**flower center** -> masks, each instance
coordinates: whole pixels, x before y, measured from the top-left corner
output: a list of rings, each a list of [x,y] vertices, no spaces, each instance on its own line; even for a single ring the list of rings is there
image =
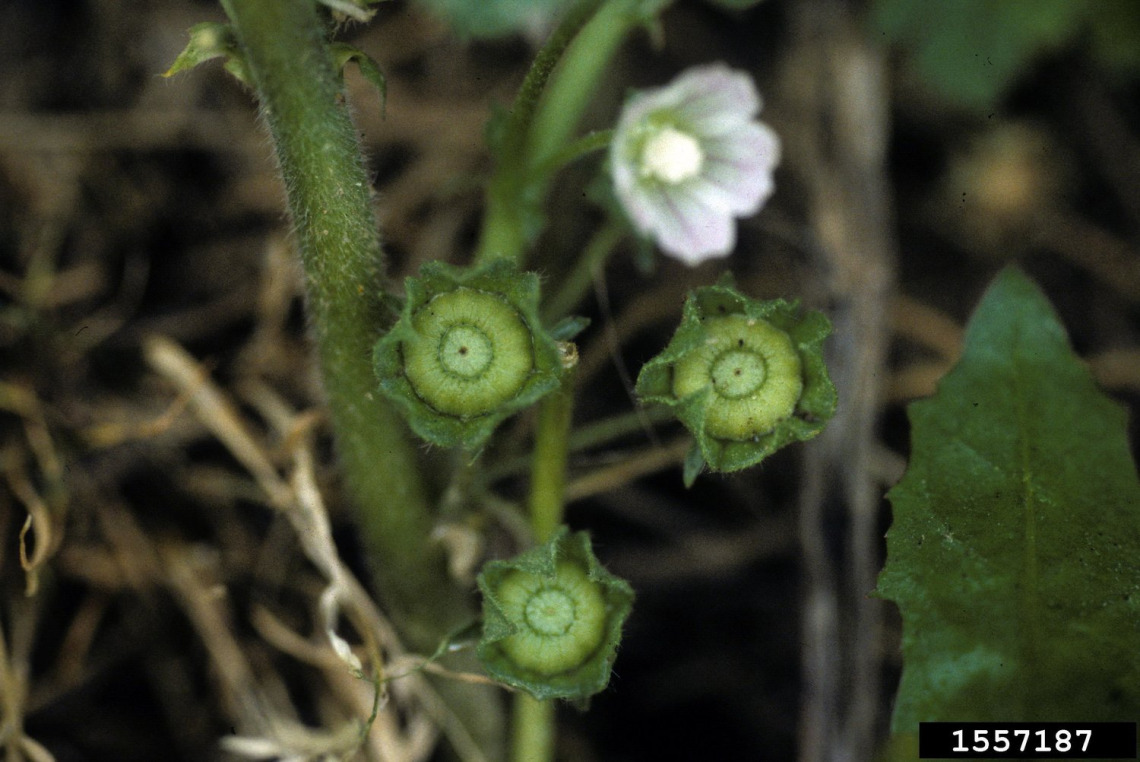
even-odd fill
[[[540,591],[530,598],[525,607],[525,620],[532,628],[545,635],[554,636],[566,634],[574,623],[575,607],[573,599],[561,590],[549,588]]]
[[[766,377],[766,366],[762,356],[752,351],[731,350],[721,355],[713,364],[710,371],[712,382],[718,394],[723,398],[738,399],[745,397],[755,391],[763,385]]]
[[[671,127],[664,127],[649,137],[643,145],[641,155],[641,171],[644,176],[655,178],[667,184],[677,184],[698,175],[703,165],[704,153],[698,141],[692,136]]]
[[[449,372],[465,378],[475,378],[485,372],[494,358],[494,347],[489,337],[475,326],[459,324],[448,328],[440,343],[439,359],[442,367]]]

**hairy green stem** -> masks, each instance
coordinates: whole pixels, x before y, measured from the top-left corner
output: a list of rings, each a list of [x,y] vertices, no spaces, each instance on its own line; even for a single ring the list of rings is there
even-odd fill
[[[441,553],[427,542],[433,522],[415,451],[398,416],[378,394],[371,364],[372,348],[385,317],[382,309],[383,257],[370,204],[370,189],[355,131],[348,115],[343,84],[333,64],[314,0],[221,0],[234,26],[273,139],[306,276],[307,304],[319,349],[321,368],[343,471],[356,504],[383,598],[415,648],[433,648],[443,634],[468,614],[462,595],[446,579]]]

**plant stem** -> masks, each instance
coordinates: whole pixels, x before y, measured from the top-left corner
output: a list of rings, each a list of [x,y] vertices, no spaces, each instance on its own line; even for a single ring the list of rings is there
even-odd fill
[[[544,196],[552,173],[562,166],[557,159],[569,143],[585,109],[614,53],[630,29],[645,18],[644,0],[584,0],[570,12],[538,56],[516,98],[499,151],[495,174],[489,184],[482,233],[476,259],[482,263],[501,257],[521,262],[530,238],[536,235]]]
[[[501,257],[519,262],[523,253],[526,235],[521,202],[526,194],[528,158],[526,152],[530,126],[547,80],[574,37],[594,12],[601,0],[583,0],[570,11],[541,49],[525,78],[512,106],[497,152],[497,167],[488,187],[481,238],[476,256],[476,262],[485,263]]]
[[[555,706],[553,701],[536,699],[525,693],[520,692],[515,694],[513,705],[513,733],[511,751],[511,759],[515,762],[547,762],[554,759],[555,729]]]
[[[529,504],[532,528],[537,542],[546,542],[562,524],[569,433],[573,406],[574,371],[570,369],[565,376],[559,389],[542,400],[539,405]],[[552,701],[536,699],[522,692],[515,694],[513,705],[512,758],[515,762],[548,762],[554,758],[555,708]]]
[[[596,91],[598,83],[622,40],[632,27],[643,20],[644,12],[639,9],[640,0],[607,0],[581,29],[568,47],[539,104],[530,127],[526,156],[530,167],[536,167],[557,154],[570,140],[590,99]]]
[[[543,319],[548,324],[553,324],[576,308],[590,289],[596,274],[604,265],[609,256],[626,233],[620,225],[610,222],[598,230],[591,239],[580,257],[576,261],[572,270],[563,279],[561,287],[544,306]]]
[[[535,447],[533,452],[530,503],[531,523],[537,543],[546,542],[562,523],[570,424],[572,416],[574,373],[569,370],[559,389],[542,400],[539,405]]]
[[[535,167],[531,171],[532,176],[539,178],[550,176],[560,169],[589,154],[609,147],[613,137],[613,129],[605,129],[593,131],[575,140],[558,152]]]
[[[654,424],[675,419],[673,411],[663,405],[653,405],[648,407],[634,409],[629,412],[600,420],[578,429],[570,437],[570,447],[572,452],[592,448],[633,433],[641,432],[647,435],[656,444],[656,436],[652,428]]]
[[[383,287],[383,257],[370,204],[370,190],[356,135],[347,110],[343,84],[332,62],[314,0],[220,0],[234,26],[275,145],[306,276],[307,304],[320,354],[321,368],[343,471],[358,510],[367,546],[374,559],[378,585],[409,642],[418,649],[433,648],[443,634],[467,615],[468,603],[446,579],[441,553],[428,543],[432,519],[415,451],[398,416],[378,395],[371,365],[372,347],[385,320],[380,299]]]
[[[651,441],[657,442],[653,428],[655,424],[676,419],[671,409],[664,406],[655,405],[642,409],[637,409],[591,423],[569,434],[569,452],[574,453],[593,448],[640,431],[648,435]],[[481,472],[481,482],[485,485],[492,484],[501,479],[519,474],[531,467],[531,461],[524,455],[497,463]]]

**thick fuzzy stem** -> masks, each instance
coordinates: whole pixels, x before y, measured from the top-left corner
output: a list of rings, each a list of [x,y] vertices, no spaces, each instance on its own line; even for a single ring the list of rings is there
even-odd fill
[[[431,647],[467,610],[459,593],[447,582],[439,554],[427,545],[432,521],[414,447],[406,436],[404,424],[377,391],[371,363],[372,347],[383,321],[380,305],[383,259],[370,202],[370,188],[345,102],[343,85],[334,67],[314,0],[221,0],[233,23],[273,139],[306,274],[308,305],[320,353],[321,368],[345,476],[360,511],[360,519],[385,598],[416,648]]]

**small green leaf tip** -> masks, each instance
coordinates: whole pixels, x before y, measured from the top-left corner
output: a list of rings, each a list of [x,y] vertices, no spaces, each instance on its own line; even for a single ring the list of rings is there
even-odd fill
[[[476,652],[488,673],[502,683],[524,690],[539,699],[560,698],[583,701],[607,686],[624,622],[631,609],[634,595],[627,582],[607,572],[597,561],[586,532],[571,533],[563,526],[548,542],[507,561],[488,561],[477,580],[483,596],[484,630]]]
[[[191,69],[206,61],[221,57],[225,59],[223,67],[245,85],[252,86],[252,79],[231,25],[217,22],[204,22],[194,25],[189,31],[189,40],[186,47],[162,76],[168,78],[183,71]]]
[[[386,112],[387,82],[386,77],[375,60],[360,50],[350,45],[343,43],[332,43],[329,47],[335,67],[343,75],[344,69],[349,62],[356,62],[362,76],[375,87],[380,98],[381,111],[382,115]]]
[[[694,290],[686,300],[681,324],[664,351],[643,366],[635,388],[641,401],[667,404],[695,437],[700,456],[713,471],[733,471],[752,466],[790,442],[807,440],[817,435],[835,412],[836,394],[823,361],[821,345],[832,329],[828,320],[818,311],[799,312],[798,303],[781,300],[763,301],[748,299],[725,282]],[[686,465],[686,481],[692,469]]]
[[[396,325],[375,345],[374,364],[381,392],[399,408],[417,435],[434,444],[446,447],[460,445],[472,451],[479,448],[502,420],[537,401],[559,385],[563,369],[558,345],[542,327],[537,314],[539,283],[534,273],[520,273],[509,263],[498,261],[482,268],[464,269],[437,262],[426,263],[418,278],[406,279],[406,301]]]

